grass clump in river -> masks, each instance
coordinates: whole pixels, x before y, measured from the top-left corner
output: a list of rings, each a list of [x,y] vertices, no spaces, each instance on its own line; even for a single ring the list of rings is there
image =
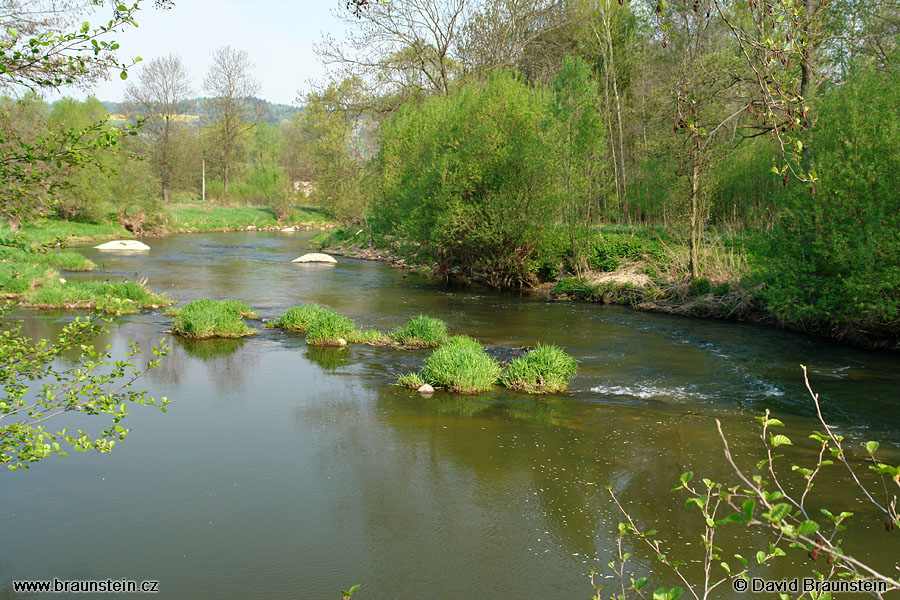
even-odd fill
[[[447,340],[448,334],[446,323],[441,320],[423,315],[419,315],[410,320],[408,324],[390,332],[389,337],[403,347],[432,348],[440,346]]]
[[[266,325],[270,328],[275,328],[307,334],[307,345],[341,345],[339,339],[347,342],[360,341],[363,334],[375,340],[375,334],[381,335],[380,332],[371,331],[360,333],[352,320],[331,310],[315,304],[294,306],[281,316]]]
[[[25,306],[44,309],[55,308],[95,308],[103,312],[118,314],[133,314],[144,308],[158,308],[162,306],[172,304],[172,300],[167,296],[153,293],[141,284],[132,282],[74,281],[63,284],[56,283],[39,288],[25,299]]]
[[[306,332],[306,341],[308,345],[328,346],[343,345],[355,339],[357,332],[356,324],[349,318],[324,308],[310,324]]]
[[[417,390],[426,383],[425,381],[419,373],[409,373],[404,375],[399,376],[397,380],[397,385],[407,388]]]
[[[503,378],[503,384],[510,388],[524,391],[528,393],[556,393],[566,391],[569,382],[577,372],[577,360],[555,345],[543,345],[539,343],[536,348],[524,355],[513,360],[507,368]]]
[[[200,299],[191,302],[179,309],[170,310],[166,313],[175,317],[172,326],[172,334],[192,339],[229,338],[238,338],[253,334],[255,331],[247,326],[243,318],[254,318],[258,316],[249,306],[242,302],[232,299],[218,301],[207,299]]]
[[[449,391],[464,393],[476,393],[489,390],[497,381],[501,373],[500,365],[495,359],[486,354],[483,347],[475,340],[466,336],[455,336],[435,350],[426,360],[420,375],[424,381],[435,387],[440,387]]]
[[[266,327],[293,331],[301,333],[306,333],[312,323],[319,319],[324,312],[333,312],[314,303],[313,304],[299,305],[291,308],[281,316],[268,323]]]

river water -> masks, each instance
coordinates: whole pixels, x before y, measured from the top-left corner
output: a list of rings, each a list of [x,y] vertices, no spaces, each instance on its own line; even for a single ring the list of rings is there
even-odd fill
[[[445,320],[453,332],[475,336],[500,356],[537,341],[561,345],[581,362],[569,394],[538,398],[503,390],[468,398],[439,393],[429,400],[392,385],[394,375],[419,367],[427,352],[353,346],[345,350],[307,348],[301,336],[266,329],[244,341],[191,343],[169,338],[174,349],[163,365],[142,380],[142,387],[174,401],[167,414],[136,407],[125,423],[134,431],[111,455],[80,454],[46,460],[30,470],[0,474],[0,597],[13,597],[11,582],[18,579],[108,579],[159,580],[162,598],[340,598],[339,590],[361,582],[356,599],[589,598],[588,569],[604,569],[615,551],[615,529],[621,517],[605,490],[610,485],[640,526],[655,529],[690,572],[701,549],[699,520],[671,490],[683,470],[736,482],[723,458],[714,420],[721,419],[739,463],[750,471],[761,453],[755,417],[770,407],[798,445],[787,449],[788,459],[810,462],[816,450],[804,437],[818,427],[799,364],[807,364],[830,421],[855,443],[878,438],[897,465],[900,436],[900,362],[897,355],[867,352],[800,335],[755,326],[664,316],[593,304],[551,302],[517,294],[448,288],[438,282],[369,262],[343,258],[334,266],[290,264],[309,248],[310,234],[253,233],[188,234],[146,240],[153,250],[143,255],[118,255],[81,248],[102,270],[80,276],[117,280],[148,277],[149,287],[183,301],[204,297],[243,299],[268,320],[296,303],[316,302],[349,316],[362,326],[389,330],[421,312]],[[865,553],[886,569],[900,554],[900,534],[891,536],[837,470],[816,491],[821,506],[858,512],[844,549]],[[121,319],[100,341],[121,354],[131,339],[146,348],[166,335],[170,319],[157,311]],[[29,336],[52,336],[73,313],[20,313]],[[658,583],[675,584],[642,550],[633,567]],[[790,561],[753,573],[767,577],[799,575]],[[98,420],[75,419],[71,426],[90,426]],[[794,485],[800,477],[787,469],[784,478]],[[760,548],[743,545],[745,557]]]

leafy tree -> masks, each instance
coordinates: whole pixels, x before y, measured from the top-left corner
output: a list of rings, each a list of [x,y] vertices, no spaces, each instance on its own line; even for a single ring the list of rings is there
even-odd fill
[[[368,197],[364,185],[364,156],[367,152],[364,139],[366,120],[347,106],[353,106],[359,95],[360,80],[350,79],[337,84],[332,84],[322,93],[308,94],[303,112],[298,114],[295,123],[295,131],[305,150],[316,186],[311,198],[340,221],[356,223],[361,221],[368,203]]]
[[[547,101],[546,95],[503,71],[482,83],[472,83],[447,96],[431,98],[420,107],[407,106],[380,129],[381,149],[376,161],[381,172],[380,187],[370,218],[377,231],[398,236],[423,260],[436,262],[444,269],[458,269],[495,287],[521,286],[531,281],[535,254],[549,232],[556,226],[559,214],[555,196],[548,194],[552,167],[539,132]]]
[[[900,139],[900,114],[898,110],[900,78],[896,72],[883,72],[872,68],[861,69],[840,87],[831,91],[820,101],[818,126],[812,131],[815,141],[809,157],[819,171],[816,194],[810,195],[805,186],[798,185],[771,238],[762,266],[769,305],[778,317],[843,336],[852,336],[854,331],[867,330],[895,348],[900,330],[900,197],[896,192],[900,183],[900,164],[895,150]]]
[[[117,4],[110,20],[104,25],[92,28],[88,22],[74,25],[79,12],[87,3],[69,2],[58,5],[47,2],[38,2],[26,13],[14,2],[4,2],[6,9],[0,19],[4,32],[0,38],[0,89],[52,89],[91,80],[111,69],[119,70],[123,79],[127,77],[127,68],[134,63],[120,63],[115,53],[119,46],[116,42],[106,39],[110,33],[135,24],[135,14],[139,9],[139,0],[129,6]],[[13,128],[0,122],[0,194],[5,200],[0,206],[0,215],[15,229],[25,218],[51,213],[54,199],[53,191],[67,185],[64,180],[46,176],[53,165],[74,167],[91,160],[91,150],[100,147],[113,147],[128,130],[103,130],[104,122],[96,122],[82,129],[69,129],[33,139],[19,137]],[[168,1],[157,0],[157,5],[166,6]]]
[[[561,203],[565,208],[565,217],[576,275],[580,277],[588,267],[587,257],[599,189],[599,161],[604,141],[604,127],[598,107],[597,84],[591,79],[591,68],[583,59],[567,57],[563,62],[554,84],[552,95],[548,108],[545,129],[548,133],[548,143],[559,163],[560,184],[557,191],[563,195]]]

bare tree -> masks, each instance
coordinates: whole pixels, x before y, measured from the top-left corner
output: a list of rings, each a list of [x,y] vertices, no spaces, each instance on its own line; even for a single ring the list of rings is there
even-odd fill
[[[155,59],[142,69],[136,83],[127,85],[126,98],[130,105],[130,111],[145,118],[143,130],[152,141],[151,155],[160,183],[164,202],[169,203],[169,193],[173,178],[174,162],[174,143],[177,132],[183,125],[183,115],[186,111],[186,100],[192,93],[189,75],[180,58],[175,53],[167,56]]]
[[[338,80],[356,77],[367,84],[376,96],[394,95],[408,90],[430,94],[445,94],[450,90],[452,77],[456,68],[459,36],[471,0],[397,0],[387,3],[368,3],[364,10],[353,11],[339,10],[335,14],[347,24],[349,31],[343,43],[327,36],[315,49],[324,62],[341,70]]]
[[[216,137],[221,171],[223,178],[225,200],[227,200],[230,168],[235,161],[241,137],[253,128],[260,117],[259,104],[252,102],[260,87],[258,82],[251,74],[253,67],[247,53],[225,46],[215,50],[212,55],[213,62],[204,80],[204,88],[212,97],[210,106],[217,122]]]
[[[462,31],[460,49],[465,70],[470,73],[484,73],[500,68],[519,66],[529,70],[522,64],[526,48],[538,42],[543,46],[547,41],[547,34],[560,28],[570,22],[574,11],[568,9],[567,3],[560,0],[486,0],[471,12]],[[556,52],[560,60],[563,52]]]

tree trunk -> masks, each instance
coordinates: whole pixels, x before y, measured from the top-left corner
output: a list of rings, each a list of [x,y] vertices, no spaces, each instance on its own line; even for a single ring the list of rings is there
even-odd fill
[[[701,217],[699,207],[699,150],[695,147],[692,154],[691,189],[691,196],[690,239],[689,243],[690,261],[690,272],[692,280],[699,278],[698,249],[700,234],[700,227]]]
[[[223,203],[227,204],[228,197],[229,175],[229,166],[226,161],[223,166],[223,181],[224,185],[223,190]]]

